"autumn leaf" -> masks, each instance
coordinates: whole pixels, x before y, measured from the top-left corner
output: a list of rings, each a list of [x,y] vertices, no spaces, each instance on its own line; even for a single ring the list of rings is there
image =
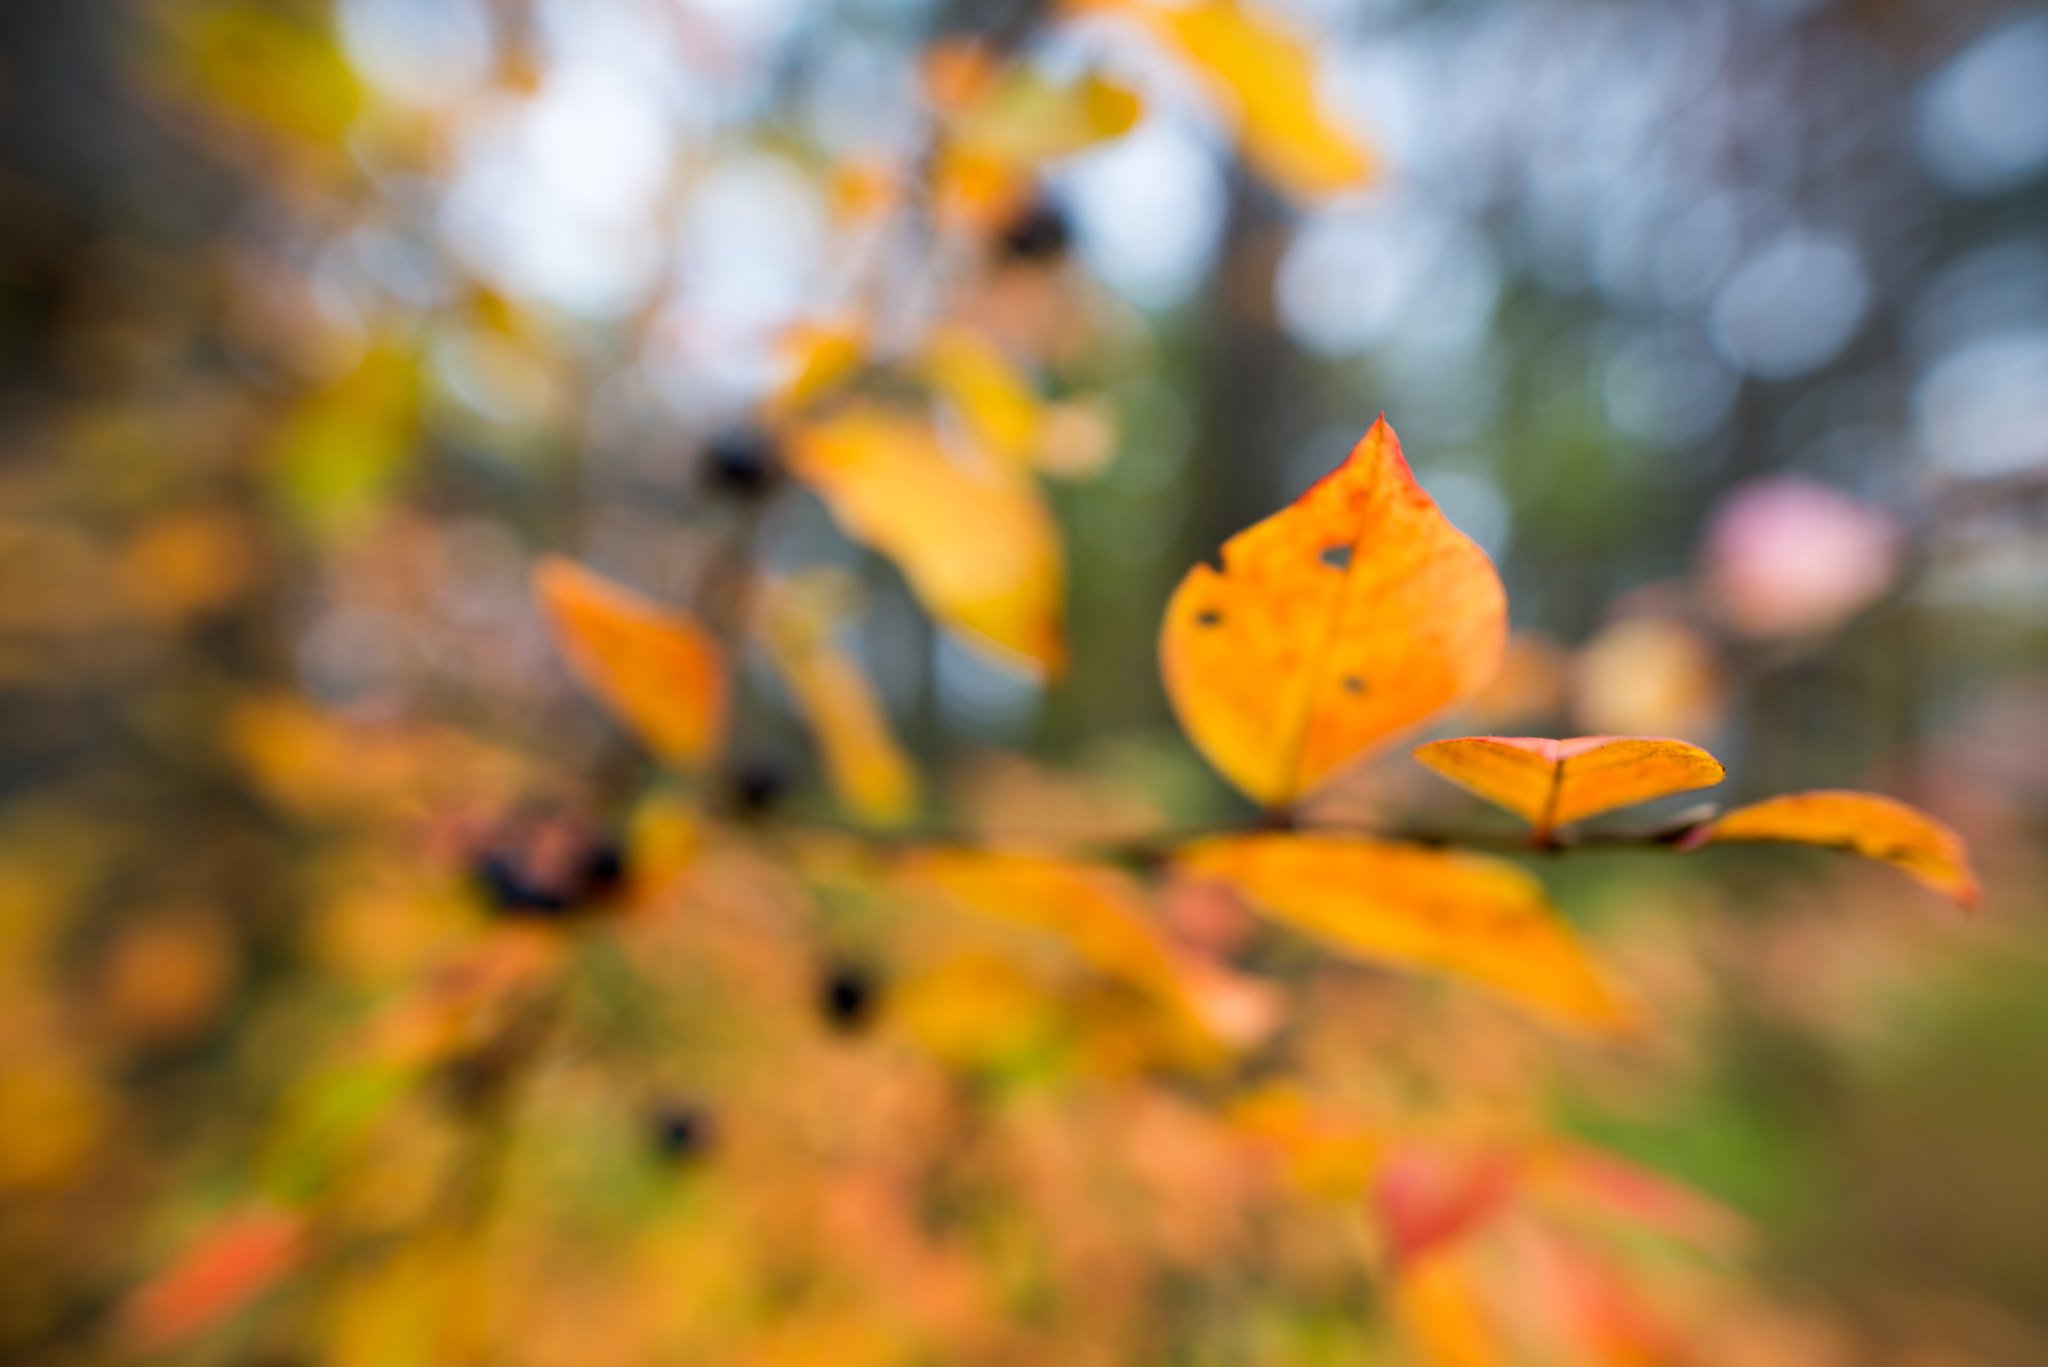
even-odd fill
[[[201,1331],[248,1303],[289,1274],[300,1262],[304,1250],[305,1221],[297,1213],[267,1207],[237,1214],[208,1229],[130,1299],[125,1317],[135,1338],[153,1347],[168,1346]]]
[[[886,710],[861,666],[831,639],[833,584],[814,579],[805,581],[771,580],[761,585],[763,605],[758,634],[812,734],[820,752],[826,781],[837,799],[860,819],[881,826],[899,825],[915,812],[920,788],[917,769],[892,732]]]
[[[1423,1259],[1404,1269],[1390,1284],[1390,1300],[1402,1329],[1428,1367],[1495,1367],[1507,1360],[1468,1269],[1460,1259],[1442,1256]]]
[[[1264,912],[1365,960],[1401,968],[1422,969],[1487,990],[1548,1021],[1582,1031],[1613,1033],[1631,1028],[1634,1016],[1608,988],[1534,877],[1508,862],[1480,855],[1336,836],[1276,833],[1208,838],[1185,847],[1173,857],[1181,871],[1230,883]]]
[[[1540,841],[1556,828],[1606,811],[1717,783],[1725,777],[1724,767],[1704,750],[1678,740],[1646,737],[1589,736],[1563,740],[1535,738],[1473,737],[1436,741],[1417,748],[1413,757],[1448,779],[1532,822]]]
[[[1222,571],[1199,564],[1182,579],[1167,608],[1159,649],[1165,686],[1182,725],[1209,761],[1248,795],[1270,807],[1292,802],[1383,739],[1483,687],[1498,662],[1505,640],[1506,596],[1486,554],[1447,521],[1412,476],[1394,432],[1381,418],[1341,466],[1289,507],[1231,538],[1222,549]]]
[[[1167,947],[1150,925],[1142,891],[1130,877],[1104,866],[1037,855],[929,848],[906,855],[897,870],[910,883],[934,889],[975,911],[1051,930],[1098,970],[1136,985],[1198,1022],[1203,1017],[1181,982]]]
[[[1237,118],[1239,140],[1247,162],[1284,191],[1303,198],[1320,198],[1365,182],[1373,170],[1372,160],[1353,137],[1328,119],[1317,98],[1315,53],[1305,42],[1236,0],[1196,0],[1182,5],[1153,0],[1109,0],[1111,6],[1139,18],[1170,47],[1185,55]]]
[[[727,685],[721,652],[714,638],[698,623],[559,556],[543,558],[532,573],[535,594],[558,648],[582,685],[659,756],[678,765],[693,766],[707,760],[718,742],[726,709]]]
[[[1407,1265],[1427,1253],[1456,1242],[1504,1209],[1516,1191],[1519,1164],[1506,1152],[1410,1144],[1385,1157],[1373,1185],[1372,1200],[1387,1239],[1389,1255],[1397,1266]]]
[[[1063,575],[1057,529],[1034,483],[991,464],[976,466],[949,451],[929,420],[867,404],[793,431],[787,451],[791,470],[820,494],[847,535],[889,557],[900,567],[914,592],[937,619],[1006,661],[1035,674],[1059,674],[1066,657],[1061,618]]]
[[[1027,377],[995,344],[973,329],[952,325],[936,331],[922,352],[919,366],[936,391],[950,402],[982,448],[1013,470],[1029,469],[1038,443],[1042,409]]]
[[[1982,892],[1962,838],[1947,825],[1906,804],[1874,794],[1840,790],[1821,790],[1782,795],[1734,810],[1697,829],[1684,840],[1683,848],[1739,842],[1782,842],[1808,844],[1843,850],[1893,865],[1967,909],[1978,905]]]

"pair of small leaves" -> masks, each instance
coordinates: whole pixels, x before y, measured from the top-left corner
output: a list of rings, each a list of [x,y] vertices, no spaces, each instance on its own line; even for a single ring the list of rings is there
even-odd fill
[[[659,604],[565,559],[549,556],[533,571],[534,590],[555,642],[580,683],[662,760],[688,770],[712,760],[722,738],[729,688],[724,652],[712,634],[692,617]],[[767,581],[756,631],[815,738],[828,786],[849,812],[875,825],[897,825],[912,815],[919,799],[918,773],[888,726],[886,710],[854,660],[831,641],[829,602],[812,585]]]
[[[1726,773],[1718,761],[1699,747],[1666,738],[1595,736],[1560,741],[1535,738],[1473,737],[1433,742],[1415,750],[1415,758],[1446,777],[1530,821],[1540,842],[1558,827],[1625,806],[1718,783]],[[1945,824],[1903,803],[1874,794],[1834,789],[1783,795],[1739,808],[1688,830],[1676,843],[1683,849],[1740,842],[1798,843],[1839,849],[1889,863],[1965,907],[1975,907],[1981,894],[1962,839]]]

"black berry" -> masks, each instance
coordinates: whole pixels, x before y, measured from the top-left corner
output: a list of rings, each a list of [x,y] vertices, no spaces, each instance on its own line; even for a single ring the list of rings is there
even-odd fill
[[[773,437],[762,429],[752,426],[729,429],[712,438],[704,451],[704,476],[709,485],[720,492],[742,499],[758,498],[770,491],[779,480],[781,471],[779,454]]]
[[[845,1034],[859,1033],[871,1024],[879,1006],[880,986],[873,975],[858,966],[842,964],[832,967],[823,977],[819,985],[818,1008],[825,1023],[834,1031]]]
[[[1064,212],[1056,205],[1040,200],[1029,206],[1006,225],[1000,234],[999,245],[1003,254],[1014,260],[1037,263],[1057,260],[1068,252],[1072,238],[1071,226]]]

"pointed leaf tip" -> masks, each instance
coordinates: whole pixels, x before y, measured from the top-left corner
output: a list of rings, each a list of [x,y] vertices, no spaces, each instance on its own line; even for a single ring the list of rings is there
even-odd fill
[[[1222,548],[1222,570],[1199,564],[1186,574],[1169,602],[1160,638],[1161,673],[1176,713],[1195,746],[1240,789],[1267,806],[1283,805],[1311,790],[1382,740],[1484,687],[1498,663],[1506,635],[1506,603],[1499,577],[1483,551],[1448,521],[1414,479],[1391,427],[1381,418],[1340,466],[1287,508],[1234,536]]]
[[[1530,821],[1541,837],[1557,827],[1622,807],[1722,782],[1726,769],[1706,751],[1682,741],[1655,737],[1593,736],[1559,740],[1518,737],[1469,737],[1432,742],[1415,749],[1414,758],[1446,778]]]
[[[1965,842],[1952,828],[1908,804],[1875,794],[1844,790],[1818,790],[1782,795],[1736,809],[1693,832],[1684,843],[1685,848],[1737,842],[1788,842],[1835,848],[1891,864],[1968,910],[1981,902],[1981,886],[1972,867]]]

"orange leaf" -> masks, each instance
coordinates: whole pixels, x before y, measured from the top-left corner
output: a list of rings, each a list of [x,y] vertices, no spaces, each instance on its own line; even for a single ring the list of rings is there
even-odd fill
[[[537,599],[559,650],[583,686],[658,755],[677,764],[694,765],[706,760],[717,743],[725,713],[727,688],[720,649],[709,633],[691,618],[666,610],[647,598],[563,558],[549,556],[535,566],[533,582]]]
[[[1507,1360],[1496,1341],[1496,1334],[1464,1264],[1455,1258],[1435,1257],[1413,1264],[1394,1279],[1390,1288],[1392,1302],[1405,1333],[1429,1367],[1493,1367]]]
[[[1840,849],[1892,864],[1966,908],[1975,908],[1982,894],[1962,838],[1945,824],[1906,804],[1874,794],[1837,790],[1821,790],[1783,795],[1734,810],[1689,835],[1683,846],[1689,849],[1708,844],[1763,841],[1801,843]]]
[[[1633,1015],[1608,988],[1534,877],[1510,863],[1480,855],[1342,837],[1277,834],[1214,837],[1185,847],[1174,858],[1182,870],[1228,882],[1264,911],[1362,958],[1396,966],[1428,970],[1490,990],[1541,1017],[1580,1030],[1616,1033],[1633,1025]]]
[[[794,699],[818,745],[827,782],[836,798],[859,818],[877,825],[898,825],[910,817],[917,806],[920,786],[917,770],[891,730],[887,713],[860,665],[832,641],[828,599],[835,595],[832,582],[811,578],[802,582],[770,580],[763,584],[764,613],[760,630],[767,652]]]
[[[1047,929],[1060,936],[1096,968],[1137,985],[1201,1020],[1181,983],[1168,948],[1151,927],[1142,890],[1128,876],[1103,866],[1032,855],[932,849],[908,854],[898,868],[907,879],[939,889],[974,910]]]
[[[1564,740],[1533,738],[1471,737],[1433,742],[1416,749],[1413,757],[1450,780],[1532,822],[1541,838],[1555,828],[1616,808],[1720,782],[1726,776],[1723,766],[1704,750],[1681,741],[1647,737],[1590,736]]]
[[[204,1233],[171,1264],[139,1290],[127,1306],[128,1322],[136,1336],[149,1345],[162,1347],[199,1332],[264,1292],[296,1268],[303,1254],[304,1220],[295,1213],[265,1208],[236,1215]]]
[[[1488,1151],[1468,1152],[1444,1148],[1409,1146],[1388,1157],[1381,1166],[1372,1197],[1386,1232],[1390,1253],[1396,1265],[1405,1265],[1431,1251],[1457,1241],[1501,1211],[1515,1192],[1519,1167],[1509,1155]]]
[[[1016,665],[1057,674],[1066,663],[1061,618],[1063,574],[1056,527],[1034,483],[1013,473],[954,459],[928,420],[869,405],[846,409],[831,419],[797,429],[790,437],[789,460],[792,471],[818,492],[848,535],[894,560],[922,602],[941,621]]]
[[[1199,564],[1184,577],[1168,605],[1160,646],[1164,682],[1179,719],[1198,748],[1233,783],[1264,805],[1283,805],[1314,787],[1375,743],[1483,687],[1497,664],[1505,640],[1505,596],[1494,567],[1478,547],[1449,523],[1414,480],[1394,434],[1382,417],[1341,466],[1289,507],[1233,537],[1222,548],[1222,572]]]

